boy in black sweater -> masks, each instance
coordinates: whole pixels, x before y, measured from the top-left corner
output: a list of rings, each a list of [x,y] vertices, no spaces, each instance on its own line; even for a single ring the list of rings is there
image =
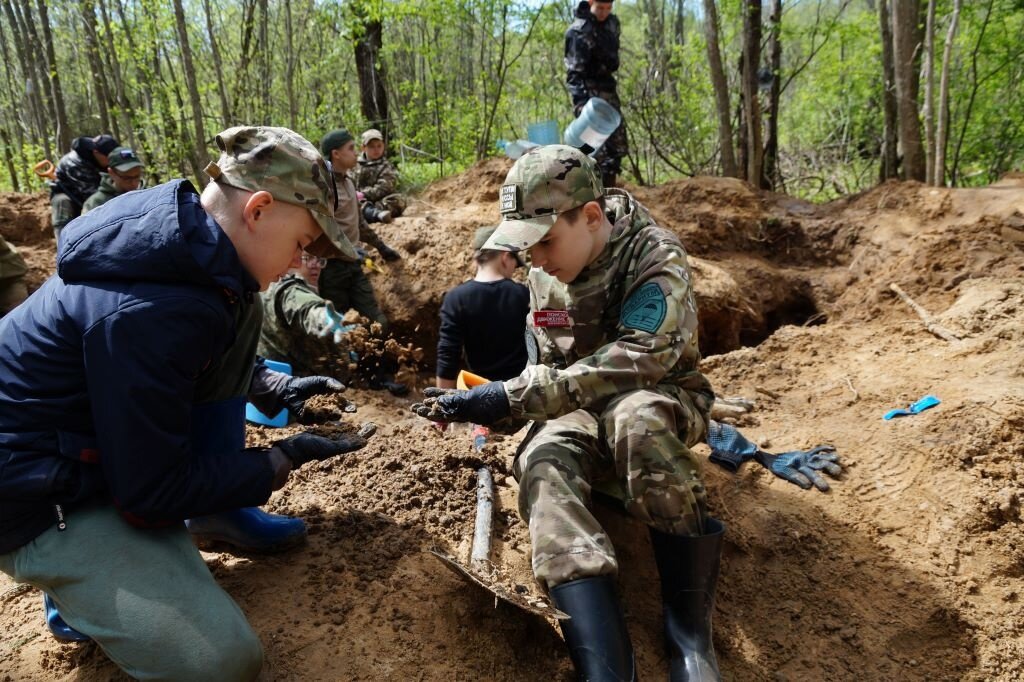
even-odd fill
[[[516,253],[481,249],[494,231],[495,227],[482,227],[476,231],[473,244],[476,273],[474,279],[457,286],[445,295],[440,312],[441,322],[437,353],[436,385],[440,388],[455,388],[462,357],[468,370],[492,380],[504,380],[518,376],[526,365],[527,356],[524,338],[526,317],[529,310],[529,294],[525,286],[510,279],[516,268],[523,265]]]

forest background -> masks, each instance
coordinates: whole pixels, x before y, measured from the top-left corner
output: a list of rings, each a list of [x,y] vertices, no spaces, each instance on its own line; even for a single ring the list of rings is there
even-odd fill
[[[44,186],[31,167],[45,157],[57,161],[76,136],[109,132],[136,149],[146,163],[148,184],[183,175],[203,185],[202,167],[213,152],[212,137],[226,126],[244,123],[288,126],[315,142],[330,128],[382,128],[409,187],[461,170],[478,159],[500,153],[496,141],[526,137],[529,123],[555,119],[561,131],[573,116],[564,82],[563,36],[576,4],[568,0],[348,0],[339,3],[316,0],[0,0],[0,161],[0,187],[29,192]],[[986,184],[1024,163],[1024,0],[619,0],[613,5],[622,23],[622,66],[617,77],[632,150],[624,166],[627,180],[648,184],[683,175],[723,174],[819,202],[864,189],[893,176],[958,186]]]

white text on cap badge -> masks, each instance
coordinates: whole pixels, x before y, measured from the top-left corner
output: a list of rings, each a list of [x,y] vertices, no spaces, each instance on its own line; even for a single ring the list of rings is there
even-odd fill
[[[500,204],[499,210],[501,214],[516,212],[518,211],[518,196],[517,185],[513,184],[506,184],[501,187],[499,200]]]

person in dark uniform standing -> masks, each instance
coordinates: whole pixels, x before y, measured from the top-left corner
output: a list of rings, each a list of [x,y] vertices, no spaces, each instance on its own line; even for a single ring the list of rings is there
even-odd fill
[[[614,73],[619,69],[620,24],[617,16],[612,13],[613,2],[600,0],[582,0],[575,10],[575,19],[565,33],[564,61],[567,71],[567,86],[571,94],[574,113],[577,117],[590,98],[598,97],[606,101],[621,113],[621,107]],[[628,151],[624,119],[597,153],[596,158],[605,188],[614,186],[618,175],[621,171],[621,161]]]

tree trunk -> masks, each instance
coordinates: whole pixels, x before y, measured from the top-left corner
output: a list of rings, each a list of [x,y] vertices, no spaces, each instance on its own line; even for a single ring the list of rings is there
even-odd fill
[[[96,103],[99,109],[102,132],[117,132],[110,116],[108,106],[109,99],[101,61],[99,56],[98,37],[96,33],[95,16],[95,10],[93,0],[80,0],[80,13],[83,21],[87,56],[95,78],[96,91],[95,95]]]
[[[206,145],[206,133],[204,127],[202,106],[198,89],[182,4],[181,0],[173,0],[176,22],[176,28],[181,50],[186,83],[192,111],[195,137],[193,144],[192,165],[194,169],[202,167],[201,160],[207,156]],[[205,187],[205,180],[201,173],[197,173],[197,181],[201,188]]]
[[[210,0],[203,0],[208,38],[210,42],[211,54],[218,87],[218,93],[221,110],[222,126],[230,126],[232,121],[231,110],[223,75],[223,65],[213,25]],[[289,45],[289,55],[291,50]]]
[[[952,48],[958,27],[959,17],[962,5],[962,0],[955,0],[944,47],[938,110],[939,117],[935,143],[935,150],[933,175],[935,186],[945,186],[945,151],[948,135],[949,105],[949,76],[951,69]]]
[[[728,84],[721,56],[718,31],[718,16],[715,0],[703,0],[705,33],[710,71],[715,94],[716,108],[718,115],[718,130],[722,169],[723,175],[727,177],[740,177],[734,152]]]
[[[110,72],[114,87],[114,91],[116,95],[117,113],[120,117],[122,128],[125,132],[128,145],[134,149],[137,145],[135,136],[134,113],[134,106],[127,96],[122,75],[122,69],[116,50],[111,47],[102,52],[109,55],[110,63]],[[107,8],[105,0],[99,0],[99,5],[107,36],[113,35],[110,14]]]
[[[256,0],[243,0],[242,39],[238,66],[236,70],[236,77],[234,83],[232,102],[233,106],[232,113],[241,120],[249,120],[251,115],[247,100],[245,96],[249,90],[248,85],[249,78],[248,70],[252,52],[252,36],[255,23],[255,14]]]
[[[25,89],[24,96],[28,100],[31,122],[32,141],[44,148],[44,152],[47,158],[51,158],[51,151],[44,121],[42,103],[29,64],[27,38],[22,32],[11,0],[3,0],[3,9],[8,21]]]
[[[18,91],[12,65],[13,58],[9,55],[5,31],[0,30],[0,58],[3,62],[7,93],[7,101],[4,113],[5,119],[13,128],[13,138],[5,128],[0,131],[9,137],[4,138],[8,150],[13,149],[19,162],[8,169],[12,171],[12,186],[18,191],[19,184],[17,170],[24,165],[21,161],[23,156],[23,143],[29,136],[29,128],[23,118],[18,103],[22,98]]]
[[[925,85],[925,91],[922,112],[925,128],[925,142],[924,151],[926,171],[926,184],[934,184],[935,130],[934,89],[935,61],[934,57],[935,45],[934,35],[935,29],[936,0],[928,0],[924,40],[924,63],[922,69],[922,75]]]
[[[291,0],[285,0],[285,29],[286,47],[285,56],[286,60],[285,81],[288,106],[289,126],[293,129],[297,127],[297,108],[294,85],[295,57],[293,46],[293,34],[292,5]]]
[[[54,103],[56,118],[56,140],[59,150],[70,149],[71,136],[68,121],[67,112],[59,75],[59,67],[56,60],[51,31],[49,24],[48,10],[45,0],[37,0],[37,8],[39,13],[52,99]]]
[[[917,102],[919,87],[919,77],[916,63],[920,45],[919,21],[920,17],[920,0],[893,0],[893,27],[895,78],[900,145],[903,153],[903,175],[905,179],[923,181],[926,177]]]
[[[5,163],[9,172],[12,188],[14,192],[20,192],[20,186],[13,155],[11,150],[12,146],[10,136],[5,128],[0,128],[0,143],[2,143],[4,154]]]
[[[760,62],[760,49],[762,33],[761,26],[761,0],[745,0],[743,39],[743,63],[742,86],[744,110],[744,123],[747,144],[745,175],[747,181],[756,187],[763,187],[763,155],[761,121],[758,81],[758,73]]]
[[[49,146],[49,140],[50,122],[55,122],[57,115],[51,91],[50,75],[44,60],[37,57],[36,52],[41,43],[36,30],[35,20],[31,6],[28,0],[21,0],[19,13],[19,6],[15,5],[15,11],[22,23],[22,33],[31,48],[27,53],[33,56],[28,60],[31,68],[35,69],[34,80],[37,86],[41,102],[43,106],[41,110],[45,123],[44,127],[47,138],[47,146]]]
[[[270,22],[268,0],[259,0],[261,19],[258,23],[258,52],[261,56],[260,63],[260,72],[261,76],[259,81],[260,101],[260,111],[259,120],[262,125],[269,125],[272,119],[270,86],[272,77],[271,70],[271,50],[269,42],[268,26]]]
[[[361,34],[356,38],[354,48],[360,93],[361,111],[368,124],[381,130],[386,140],[390,138],[389,132],[388,105],[383,68],[379,58],[382,47],[382,23],[378,20],[364,20],[360,18]]]
[[[782,185],[781,173],[778,165],[778,119],[780,110],[781,88],[781,72],[782,50],[781,38],[782,0],[773,0],[771,22],[770,50],[772,81],[769,97],[768,128],[764,159],[764,175],[770,189],[779,189]]]
[[[882,66],[883,88],[882,94],[884,121],[884,127],[879,177],[881,182],[898,176],[898,158],[897,139],[898,121],[895,88],[894,62],[891,18],[888,8],[888,0],[879,0],[879,17],[882,48]]]

